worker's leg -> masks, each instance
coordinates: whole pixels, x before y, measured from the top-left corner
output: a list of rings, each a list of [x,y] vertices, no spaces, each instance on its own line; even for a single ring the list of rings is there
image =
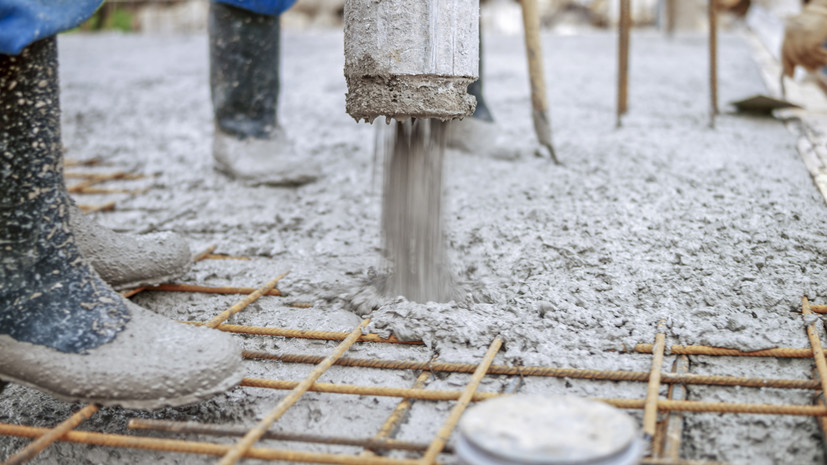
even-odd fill
[[[516,158],[517,154],[503,138],[502,130],[495,122],[491,111],[486,102],[483,94],[484,84],[483,50],[481,28],[480,24],[479,69],[479,79],[468,86],[468,93],[476,97],[477,105],[473,115],[462,120],[452,122],[448,140],[448,146],[466,153],[487,157],[510,159]]]
[[[215,123],[213,154],[217,169],[235,178],[254,184],[281,185],[298,185],[316,180],[319,169],[312,161],[295,153],[292,143],[278,126],[277,111],[279,92],[280,48],[279,14],[264,14],[217,2],[211,2],[208,26],[210,41],[210,81]]]
[[[36,41],[22,50],[19,56],[0,54],[0,233],[0,379],[30,385],[64,399],[147,408],[193,402],[229,388],[239,382],[239,350],[229,335],[176,323],[129,303],[104,283],[80,255],[69,225],[69,204],[62,173],[56,39],[52,37]]]

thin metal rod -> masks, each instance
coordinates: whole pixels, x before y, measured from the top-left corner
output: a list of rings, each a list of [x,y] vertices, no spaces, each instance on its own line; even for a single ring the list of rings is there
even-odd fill
[[[764,357],[781,358],[808,358],[812,357],[812,349],[808,348],[778,348],[761,350],[749,352],[744,352],[734,349],[694,345],[672,345],[669,350],[671,355],[696,355],[729,356]],[[635,352],[645,354],[652,354],[653,344],[639,344],[635,346]]]
[[[313,383],[308,390],[315,392],[367,396],[394,397],[434,401],[450,401],[459,400],[462,391],[432,390],[405,388],[397,388],[381,386],[370,386],[327,383]],[[281,390],[293,390],[301,383],[297,381],[274,380],[255,378],[243,378],[240,385],[246,387],[250,387]],[[500,393],[482,392],[475,392],[472,397],[472,401],[480,401],[497,397],[501,395]]]
[[[471,401],[476,391],[502,345],[501,337],[497,337],[491,344],[468,384],[458,400],[457,404],[453,407],[449,416],[445,421],[427,450],[420,461],[420,465],[430,465],[435,463],[438,455],[442,452],[461,416]]]
[[[32,459],[50,445],[75,428],[84,421],[88,419],[98,411],[98,407],[91,403],[75,413],[55,427],[51,429],[46,433],[42,435],[5,461],[2,465],[17,465],[22,464]]]
[[[221,456],[231,449],[232,445],[227,445],[193,441],[165,439],[126,435],[107,434],[81,431],[70,431],[60,438],[60,441],[102,446],[197,454],[203,454]],[[261,460],[350,465],[417,465],[419,461],[411,459],[396,459],[381,457],[361,457],[354,455],[319,453],[263,448],[252,448],[245,453],[243,457]],[[47,433],[51,429],[26,426],[21,426],[0,423],[0,435],[35,438]]]
[[[109,211],[114,210],[116,205],[116,201],[111,201],[106,203],[97,205],[78,204],[78,208],[83,212],[88,213],[104,211]]]
[[[193,262],[198,262],[205,259],[214,252],[217,247],[217,245],[210,245],[203,251],[195,255],[192,259]]]
[[[302,330],[283,328],[274,328],[247,326],[226,324],[222,324],[215,328],[227,332],[241,334],[272,336],[292,338],[339,341],[346,339],[349,333],[309,330]],[[424,343],[420,341],[402,341],[392,335],[388,338],[384,338],[376,334],[371,333],[360,336],[359,342],[371,342],[401,344],[414,345],[423,345]],[[183,323],[195,325],[204,325],[199,322],[182,321]]]
[[[206,327],[211,328],[216,328],[233,315],[239,312],[258,299],[267,292],[274,288],[279,281],[289,273],[289,271],[281,274],[269,282],[228,309],[224,311],[205,324]]]
[[[662,331],[660,323],[655,339],[655,347],[653,351],[653,357],[651,365],[651,372],[648,383],[645,404],[643,422],[643,429],[644,435],[650,439],[654,437],[656,431],[657,421],[657,412],[659,392],[661,381],[661,375],[665,346],[665,335]]]
[[[818,305],[810,304],[810,310],[815,313],[827,313],[827,305]]]
[[[380,429],[374,437],[375,440],[385,440],[392,437],[400,424],[406,417],[413,403],[411,399],[402,399],[396,406],[390,415],[383,424]],[[421,372],[411,388],[415,389],[423,389],[433,374],[429,372]],[[377,449],[373,447],[368,447],[360,454],[363,456],[373,456],[377,454],[371,449]],[[422,449],[423,451],[427,449],[427,445]]]
[[[708,0],[709,32],[709,74],[710,96],[710,126],[714,128],[715,124],[715,117],[719,114],[718,103],[718,97],[717,48],[717,0]]]
[[[261,439],[295,442],[350,446],[368,448],[380,450],[405,450],[423,452],[427,449],[428,444],[403,441],[387,438],[354,438],[308,434],[302,434],[279,432],[269,430],[264,433]],[[169,433],[223,436],[235,436],[242,437],[248,432],[248,428],[238,425],[221,425],[207,424],[191,421],[184,421],[150,420],[133,418],[128,424],[128,429],[157,431]]]
[[[603,371],[599,370],[529,366],[530,367],[513,367],[493,364],[489,369],[488,375],[531,376],[617,381],[649,382],[649,372],[639,372],[615,370]],[[751,387],[760,388],[801,389],[821,389],[820,383],[813,380],[776,379],[736,377],[715,375],[711,376],[691,374],[677,374],[668,372],[661,375],[661,382],[669,384],[683,384]],[[344,357],[335,363],[341,366],[365,368],[443,372],[472,373],[477,366],[471,364],[443,362],[429,362],[399,361],[379,359],[363,359]],[[293,354],[274,354],[251,351],[242,351],[243,357],[249,359],[274,360],[287,363],[317,364],[324,358],[320,356]]]
[[[358,339],[363,329],[369,324],[370,320],[365,318],[350,334],[323,362],[316,366],[306,378],[294,388],[290,394],[281,400],[271,412],[267,415],[224,455],[218,465],[233,465],[257,442],[270,426],[284,414],[289,408],[293,406],[321,375],[331,367],[337,359],[343,355]]]
[[[232,294],[251,294],[257,291],[257,288],[221,286],[215,287],[186,284],[177,284],[172,283],[168,284],[161,284],[153,286],[149,286],[145,287],[144,291],[184,292],[203,293]],[[262,295],[275,296],[282,296],[280,290],[276,289],[272,289],[262,293]]]
[[[678,412],[668,412],[665,423],[664,438],[661,457],[675,461],[680,460],[680,449],[683,431],[683,415]],[[687,399],[688,393],[686,386],[681,384],[671,384],[668,396],[669,400],[677,400],[682,401]],[[686,374],[689,370],[689,361],[688,356],[683,355],[676,358],[674,365],[673,372]]]
[[[712,412],[727,413],[760,414],[807,416],[827,416],[827,408],[809,405],[765,404],[753,404],[714,402],[658,400],[658,409],[664,411]],[[443,401],[458,400],[463,392],[459,391],[431,390],[420,390],[408,388],[397,388],[325,383],[313,383],[308,390],[318,392],[351,395],[390,397],[399,397],[435,401]],[[283,390],[290,390],[295,388],[300,382],[249,378],[243,378],[241,386]],[[630,409],[644,409],[645,400],[636,399],[597,398],[595,400],[601,401],[619,408]],[[471,401],[480,401],[506,395],[501,393],[477,392],[472,395]]]
[[[617,113],[617,126],[620,127],[622,122],[622,116],[628,111],[628,87],[629,65],[629,41],[631,22],[631,0],[620,0],[619,18],[618,61],[618,68]]]
[[[825,359],[824,351],[816,327],[816,321],[808,325],[806,329],[807,335],[813,351],[813,355],[823,392],[827,393],[827,359]],[[802,304],[802,314],[805,316],[812,315],[808,299],[805,295],[801,300]]]

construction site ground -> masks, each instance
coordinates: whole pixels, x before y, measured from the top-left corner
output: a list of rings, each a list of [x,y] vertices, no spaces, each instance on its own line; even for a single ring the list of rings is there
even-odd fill
[[[629,112],[616,128],[616,34],[605,32],[542,36],[555,145],[563,167],[535,155],[524,47],[520,36],[485,36],[484,91],[512,157],[496,158],[450,151],[446,168],[445,218],[447,246],[459,294],[454,302],[421,304],[376,297],[371,287],[382,270],[380,225],[381,165],[373,153],[375,127],[354,122],[344,111],[343,47],[341,30],[284,32],[280,121],[295,144],[297,157],[314,158],[323,168],[323,179],[299,188],[248,187],[214,172],[211,152],[212,128],[206,36],[64,35],[59,42],[63,135],[67,159],[100,163],[67,165],[67,185],[73,186],[90,173],[126,172],[143,176],[106,181],[73,196],[86,207],[108,207],[92,213],[104,225],[123,231],[174,230],[188,239],[195,254],[215,244],[214,255],[198,262],[175,283],[258,288],[288,270],[277,286],[282,296],[263,296],[226,321],[235,325],[349,333],[370,317],[365,333],[425,343],[356,342],[345,356],[364,359],[478,364],[497,336],[505,342],[493,362],[498,365],[643,372],[643,378],[614,381],[573,371],[568,376],[486,375],[478,390],[492,394],[510,390],[616,399],[642,424],[653,406],[667,425],[669,383],[654,384],[660,397],[644,405],[654,352],[665,346],[665,357],[654,372],[686,369],[691,374],[767,379],[792,379],[815,385],[791,388],[687,384],[685,400],[733,404],[772,404],[803,407],[763,413],[684,412],[677,422],[678,450],[670,452],[684,460],[740,464],[823,463],[826,455],[816,415],[827,414],[817,403],[821,389],[805,327],[824,333],[818,316],[802,316],[802,296],[814,304],[827,304],[827,207],[800,154],[800,125],[771,118],[733,114],[726,102],[766,92],[754,45],[741,32],[722,34],[719,45],[719,95],[722,111],[710,128],[706,35],[679,35],[670,39],[655,31],[634,31],[631,42]],[[250,428],[286,396],[286,390],[254,387],[248,384],[191,407],[143,412],[104,407],[76,428],[85,431],[232,444],[238,438],[130,431],[129,419],[192,421]],[[273,425],[272,431],[366,438],[375,436],[399,402],[399,397],[308,392]],[[57,442],[43,450],[31,463],[90,464],[213,463],[215,455]],[[207,322],[242,299],[244,295],[148,290],[132,296],[134,302],[177,320]],[[0,423],[52,427],[83,406],[57,401],[32,389],[10,384],[0,396]],[[322,383],[411,389],[421,370],[333,366],[318,381]],[[454,401],[416,400],[399,428],[398,440],[429,444],[448,417]],[[289,353],[327,357],[341,341],[237,334],[244,349],[283,357]],[[244,360],[247,378],[301,382],[314,364],[260,359]],[[799,356],[680,356],[674,345],[699,345],[751,351],[775,348],[800,348]],[[362,448],[264,440],[259,447],[357,456]],[[469,383],[469,373],[437,372],[424,389],[462,392]],[[31,440],[0,435],[0,458],[8,457]],[[420,457],[416,452],[393,452],[390,457]],[[443,463],[457,463],[451,453],[439,456]]]

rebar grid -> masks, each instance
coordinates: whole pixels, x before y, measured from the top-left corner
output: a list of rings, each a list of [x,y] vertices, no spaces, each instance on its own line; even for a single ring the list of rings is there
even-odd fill
[[[265,294],[280,296],[280,292],[270,292],[284,275],[271,281],[206,323],[195,323],[231,332],[292,338],[312,338],[343,341],[335,352],[326,357],[286,354],[278,355],[244,351],[247,359],[276,360],[287,363],[314,363],[318,367],[302,382],[245,378],[241,385],[245,387],[292,390],[296,394],[286,397],[256,429],[244,431],[237,428],[189,423],[185,429],[180,422],[132,422],[131,427],[164,431],[205,433],[204,428],[215,428],[211,434],[249,437],[235,446],[204,442],[72,431],[76,418],[94,413],[94,406],[87,406],[57,428],[50,429],[0,424],[0,435],[41,438],[41,443],[56,440],[98,445],[224,456],[227,464],[244,457],[266,460],[315,463],[398,465],[433,464],[447,442],[462,412],[469,403],[507,394],[475,391],[484,376],[548,376],[601,381],[632,381],[649,383],[645,399],[597,399],[622,409],[644,409],[645,431],[663,442],[660,457],[649,457],[642,463],[680,465],[714,465],[710,462],[681,460],[677,455],[681,431],[673,425],[681,423],[668,417],[669,412],[709,412],[827,417],[827,408],[823,404],[811,405],[748,404],[717,402],[687,401],[684,394],[675,396],[671,392],[682,385],[737,386],[767,388],[822,390],[827,384],[827,365],[814,322],[806,329],[812,348],[805,349],[783,348],[749,353],[703,346],[672,346],[667,350],[665,333],[659,327],[654,344],[637,345],[634,354],[653,354],[651,372],[604,371],[546,367],[513,367],[491,364],[501,342],[495,340],[480,365],[434,361],[422,362],[344,358],[340,357],[351,345],[360,342],[403,343],[395,339],[361,334],[367,320],[350,333],[247,327],[222,323]],[[269,432],[265,425],[275,421],[307,391],[358,395],[399,397],[401,401],[374,438],[349,438]],[[814,357],[820,380],[753,379],[727,376],[707,376],[690,374],[687,369],[661,373],[662,358],[666,353],[717,356]],[[404,418],[413,400],[442,401],[459,401],[420,459],[379,457],[376,452],[393,449],[421,453],[426,445],[395,440],[393,432]],[[316,379],[334,364],[342,366],[420,371],[419,378],[412,388],[317,383]],[[275,433],[285,440],[356,446],[364,449],[359,455],[322,453],[252,447],[260,437],[276,438]],[[433,372],[475,373],[464,391],[446,391],[426,389],[423,384]],[[802,301],[802,313],[825,312],[827,305],[810,305],[805,297]],[[192,286],[185,289],[172,286],[157,291],[212,292],[212,288]],[[659,431],[650,425],[659,412],[665,414],[667,427]],[[659,399],[657,387],[662,384],[670,384],[670,393],[666,399]],[[213,247],[195,258],[212,258]],[[251,288],[233,288],[232,293],[246,294]]]

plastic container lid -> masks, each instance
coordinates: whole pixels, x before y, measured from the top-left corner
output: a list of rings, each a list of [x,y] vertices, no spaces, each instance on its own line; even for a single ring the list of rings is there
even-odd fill
[[[523,464],[530,465],[633,464],[639,462],[642,450],[637,424],[629,415],[605,403],[567,396],[514,395],[500,397],[477,404],[466,412],[459,424],[460,440],[457,446],[460,459],[469,464]]]

